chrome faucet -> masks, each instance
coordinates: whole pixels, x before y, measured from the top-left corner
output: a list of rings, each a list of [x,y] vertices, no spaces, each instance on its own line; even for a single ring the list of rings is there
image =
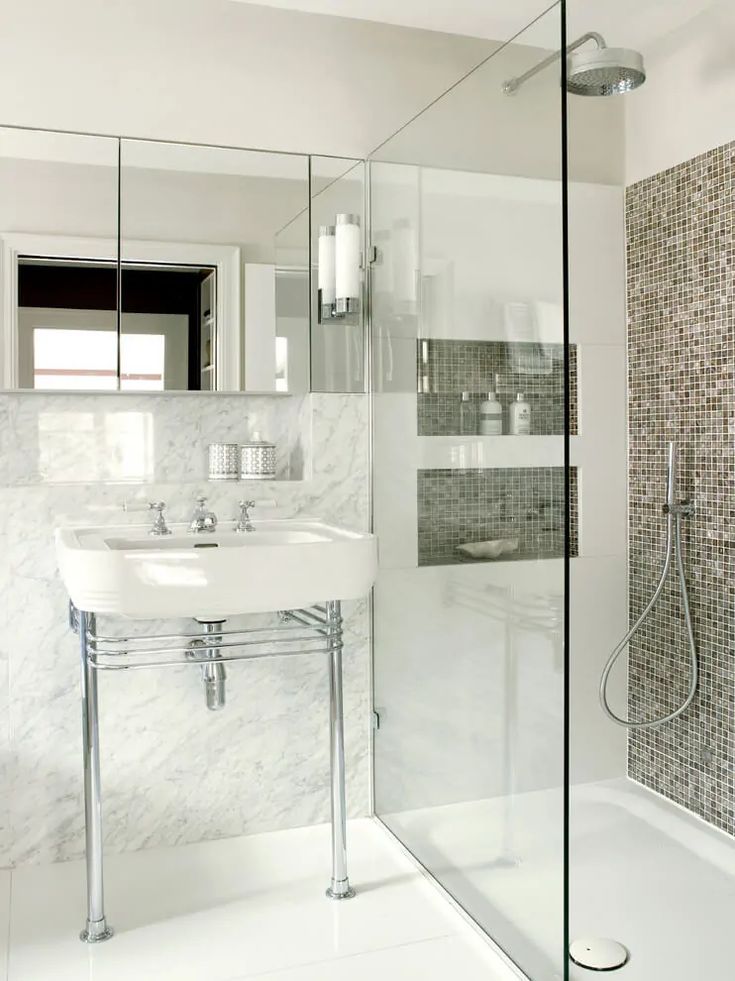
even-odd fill
[[[217,518],[214,512],[206,508],[206,497],[199,497],[189,525],[190,532],[195,533],[212,533],[216,530],[217,524]]]
[[[160,501],[156,502],[149,502],[142,504],[126,501],[123,505],[123,510],[130,512],[149,510],[155,512],[152,526],[150,529],[149,534],[153,536],[163,536],[172,534],[166,523],[164,513],[166,506],[165,502]]]
[[[149,533],[153,536],[162,536],[172,534],[166,523],[164,512],[166,506],[165,502],[151,502],[149,508],[155,512],[153,523]]]
[[[242,533],[252,532],[254,529],[251,521],[249,512],[255,505],[255,501],[239,501],[240,515],[235,528],[235,532]]]

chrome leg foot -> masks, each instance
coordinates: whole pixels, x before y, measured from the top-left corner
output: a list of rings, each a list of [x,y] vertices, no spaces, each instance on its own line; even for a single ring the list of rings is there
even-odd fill
[[[334,882],[326,891],[326,896],[332,900],[345,900],[354,898],[356,894],[354,889],[350,885],[348,880],[338,883]]]
[[[101,943],[111,938],[115,931],[107,925],[106,920],[103,919],[95,922],[88,921],[86,927],[80,934],[80,940],[89,944]]]

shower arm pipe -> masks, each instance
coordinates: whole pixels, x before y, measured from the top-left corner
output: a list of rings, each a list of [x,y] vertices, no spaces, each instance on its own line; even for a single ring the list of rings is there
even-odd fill
[[[551,65],[561,57],[561,51],[556,51],[520,76],[512,78],[504,82],[502,89],[506,95],[514,94],[527,81]],[[565,54],[568,55],[588,41],[594,40],[600,50],[607,46],[603,36],[596,32],[587,32],[572,42],[566,47]]]

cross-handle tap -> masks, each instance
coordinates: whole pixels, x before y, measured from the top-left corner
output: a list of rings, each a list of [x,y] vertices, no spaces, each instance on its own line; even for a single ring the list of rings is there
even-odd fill
[[[154,536],[162,536],[172,534],[166,523],[164,512],[166,507],[166,503],[162,501],[141,503],[131,502],[127,501],[123,503],[123,509],[127,512],[131,512],[147,510],[155,512],[152,526],[148,534]]]
[[[239,501],[240,515],[235,528],[236,532],[241,533],[252,532],[254,529],[250,517],[250,510],[256,506],[256,502],[251,500],[246,501]]]
[[[217,527],[217,518],[214,512],[206,508],[206,503],[207,499],[204,497],[198,497],[196,506],[191,519],[189,527],[190,532],[195,533],[213,533]]]

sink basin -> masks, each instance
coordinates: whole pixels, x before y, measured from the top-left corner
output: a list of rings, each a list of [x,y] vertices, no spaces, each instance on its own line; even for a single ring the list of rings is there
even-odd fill
[[[103,614],[116,614],[138,619],[189,617],[210,620],[240,614],[302,608],[322,601],[357,599],[368,593],[377,574],[377,541],[374,535],[342,529],[317,520],[254,520],[252,532],[237,533],[232,522],[214,533],[190,534],[186,525],[171,525],[171,536],[150,536],[148,526],[61,528],[55,532],[57,557],[61,576],[74,605],[80,610]]]

